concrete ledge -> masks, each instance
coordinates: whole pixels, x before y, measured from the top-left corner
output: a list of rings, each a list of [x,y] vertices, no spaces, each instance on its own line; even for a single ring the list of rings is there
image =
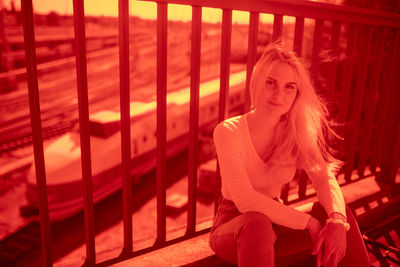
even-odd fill
[[[197,261],[214,255],[214,253],[209,246],[208,241],[209,237],[209,233],[207,233],[196,237],[192,238],[182,242],[163,248],[157,250],[116,264],[113,266],[180,266]]]
[[[206,233],[197,237],[163,248],[157,250],[116,264],[114,266],[196,266],[234,266],[219,259],[208,245],[209,233]],[[380,191],[380,189],[376,182],[374,177],[368,177],[348,185],[342,186],[342,190],[346,201],[348,204],[363,197],[374,194]],[[316,197],[314,197],[292,205],[296,208],[305,212],[310,210],[314,201],[316,201]]]

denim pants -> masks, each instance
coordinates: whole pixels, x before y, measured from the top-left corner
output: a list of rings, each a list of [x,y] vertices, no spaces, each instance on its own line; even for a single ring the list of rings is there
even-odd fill
[[[308,261],[307,266],[316,265],[316,257],[311,255],[313,243],[307,230],[296,230],[272,223],[266,215],[256,212],[252,212],[240,213],[232,201],[222,198],[215,217],[209,240],[210,246],[220,258],[230,263],[237,264],[240,266],[275,266],[275,264],[283,266],[298,266],[299,261]],[[346,237],[347,245],[346,254],[338,266],[355,266],[359,267],[370,266],[366,249],[356,221],[349,208],[346,207],[347,218],[350,225],[350,229],[347,233]],[[316,201],[310,214],[316,218],[323,224],[327,218],[327,214],[321,205]]]

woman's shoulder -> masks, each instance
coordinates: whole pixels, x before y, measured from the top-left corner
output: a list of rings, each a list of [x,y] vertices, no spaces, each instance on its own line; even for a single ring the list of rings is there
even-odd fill
[[[233,134],[239,131],[243,123],[243,120],[245,115],[237,115],[239,116],[232,117],[225,120],[221,122],[215,127],[214,132],[214,136],[219,134],[223,134],[227,135],[229,134]]]

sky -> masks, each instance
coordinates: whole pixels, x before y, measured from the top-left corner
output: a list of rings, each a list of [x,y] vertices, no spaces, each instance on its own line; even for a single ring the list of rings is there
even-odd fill
[[[72,0],[33,0],[33,4],[35,12],[42,13],[47,13],[51,11],[55,11],[61,15],[72,14],[73,7]],[[84,2],[86,15],[94,15],[117,16],[118,12],[118,1],[102,0],[85,0]],[[131,0],[129,1],[130,9],[130,14],[146,19],[156,19],[156,4],[152,2]],[[168,7],[168,18],[172,20],[191,21],[191,6],[174,5],[170,4]],[[220,9],[203,8],[202,17],[204,22],[209,22],[213,23],[221,21],[222,13]],[[249,13],[245,12],[233,11],[233,23],[242,23],[247,24],[249,20]],[[259,17],[262,22],[273,22],[273,16],[264,14]],[[9,8],[12,0],[0,0],[5,7]],[[20,7],[20,1],[14,0],[15,6],[18,10]]]

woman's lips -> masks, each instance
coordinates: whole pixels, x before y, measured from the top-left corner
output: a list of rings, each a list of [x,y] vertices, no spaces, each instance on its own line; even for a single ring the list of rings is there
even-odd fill
[[[268,103],[271,105],[276,106],[281,106],[284,104],[278,103],[277,103],[269,101]]]

